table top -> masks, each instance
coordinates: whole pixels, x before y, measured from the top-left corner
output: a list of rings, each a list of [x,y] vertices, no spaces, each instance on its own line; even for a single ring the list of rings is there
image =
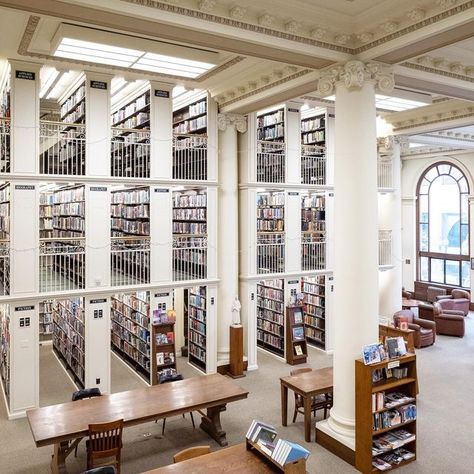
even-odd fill
[[[224,473],[247,474],[264,474],[274,472],[270,465],[262,457],[255,453],[246,449],[245,442],[237,445],[219,450],[202,456],[148,471],[143,474],[163,474],[170,473],[174,474],[178,473],[183,474],[219,474]]]
[[[315,369],[310,372],[306,372],[292,376],[287,376],[280,378],[281,384],[286,386],[294,391],[304,395],[311,395],[321,393],[327,393],[332,392],[333,386],[333,367],[326,367],[328,368]]]
[[[95,398],[44,407],[27,411],[27,416],[36,446],[40,447],[88,435],[88,424],[109,422],[119,419],[124,419],[124,425],[128,426],[187,412],[221,405],[248,397],[248,391],[242,389],[233,381],[219,374],[213,374],[194,377],[179,381],[107,395]]]
[[[405,307],[416,307],[420,305],[421,304],[426,303],[423,301],[414,299],[410,299],[402,298],[402,306]]]

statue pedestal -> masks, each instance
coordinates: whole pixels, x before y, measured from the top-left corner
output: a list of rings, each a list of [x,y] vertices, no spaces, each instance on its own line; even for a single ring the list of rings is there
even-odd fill
[[[233,378],[239,378],[245,376],[244,372],[243,353],[243,325],[231,325],[229,329],[230,333],[230,338],[229,371],[227,375]]]

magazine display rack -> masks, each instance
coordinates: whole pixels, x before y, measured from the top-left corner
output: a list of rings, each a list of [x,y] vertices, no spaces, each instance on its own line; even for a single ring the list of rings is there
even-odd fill
[[[288,306],[286,309],[286,360],[288,364],[293,365],[306,363],[307,359],[307,344],[306,340],[302,306]]]

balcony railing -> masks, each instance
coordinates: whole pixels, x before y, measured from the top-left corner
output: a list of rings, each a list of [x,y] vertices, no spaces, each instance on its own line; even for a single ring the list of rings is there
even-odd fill
[[[40,241],[40,249],[39,264],[40,276],[39,280],[40,288],[40,292],[55,291],[63,291],[81,289],[85,288],[85,238],[79,238],[74,239],[66,238],[42,238]]]
[[[125,177],[146,178],[150,178],[150,132],[147,130],[138,130],[118,128],[112,128],[111,151],[111,174],[115,177]]]
[[[1,117],[0,120],[0,172],[10,172],[11,155],[10,138],[10,118],[5,118]]]
[[[284,272],[285,266],[285,234],[283,233],[262,234],[257,235],[257,274],[274,273],[280,273]]]
[[[285,182],[285,144],[282,142],[258,141],[257,144],[257,182],[268,183],[281,183]]]
[[[378,188],[393,188],[393,176],[392,161],[379,159],[377,165]]]
[[[43,119],[40,123],[40,174],[66,175],[85,175],[85,125],[68,123],[45,121]]]
[[[317,185],[326,185],[326,164],[325,149],[326,148],[314,145],[302,145],[301,150],[301,180],[302,184]]]
[[[111,237],[111,286],[117,286],[130,285],[146,283],[150,282],[150,237]]]
[[[302,270],[318,270],[325,269],[326,265],[326,245],[324,233],[318,234],[308,234],[302,233],[302,240],[301,254],[302,258]]]
[[[392,230],[379,230],[379,266],[389,266],[393,264],[392,259]]]
[[[197,136],[180,134],[173,137],[173,179],[198,180],[207,180],[208,173],[207,158],[207,150],[208,140],[206,136]]]
[[[207,236],[201,236],[184,235],[182,236],[173,236],[173,281],[194,280],[204,279],[207,278]]]
[[[0,241],[0,295],[4,296],[9,295],[10,291],[10,241]]]

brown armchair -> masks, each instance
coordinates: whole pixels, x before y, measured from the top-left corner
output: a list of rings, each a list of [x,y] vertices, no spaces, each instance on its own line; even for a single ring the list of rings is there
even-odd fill
[[[408,299],[412,299],[413,297],[413,293],[409,291],[405,290],[404,286],[403,288],[402,286],[402,297]]]
[[[399,320],[400,316],[408,318],[408,328],[414,330],[414,342],[415,348],[420,348],[429,346],[435,343],[436,335],[436,326],[435,322],[415,317],[414,313],[410,310],[401,310],[394,314],[393,318],[395,326],[399,327]]]
[[[447,294],[446,289],[444,288],[436,287],[432,286],[428,286],[427,291],[427,301],[431,303],[437,302],[436,301],[438,296],[443,296]]]
[[[465,325],[464,314],[462,311],[448,310],[443,308],[440,302],[434,304],[433,311],[437,334],[449,335],[451,336],[464,337],[465,331]]]
[[[453,289],[450,295],[443,295],[437,296],[437,302],[439,302],[444,310],[462,311],[464,316],[468,315],[470,304],[470,294],[468,291],[457,289]]]
[[[434,322],[435,321],[433,312],[434,308],[432,304],[426,303],[419,303],[418,306],[418,317],[421,319],[429,320]]]

